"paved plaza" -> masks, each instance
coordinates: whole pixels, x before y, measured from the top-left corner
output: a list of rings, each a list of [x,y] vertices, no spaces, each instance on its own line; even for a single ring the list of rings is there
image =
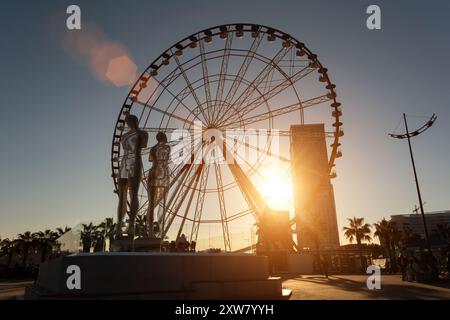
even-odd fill
[[[367,300],[374,299],[450,299],[450,281],[444,281],[433,285],[423,284],[412,282],[404,282],[399,275],[385,275],[381,277],[381,290],[371,290],[367,289],[366,282],[367,277],[363,275],[342,275],[330,276],[327,280],[324,276],[312,275],[287,278],[283,283],[283,288],[292,290],[291,300],[358,300],[363,299]],[[33,281],[0,281],[0,300],[11,299],[22,299],[24,294],[25,286],[31,285]]]
[[[302,276],[286,279],[283,283],[283,288],[292,290],[291,300],[361,300],[384,299],[450,299],[450,281],[444,281],[431,285],[419,283],[402,281],[400,275],[381,275],[381,290],[369,290],[366,285],[367,276],[361,275],[341,275],[331,276],[327,279],[323,276],[312,275],[310,276]]]
[[[4,280],[0,280],[0,300],[18,299],[22,299],[24,294],[25,288],[25,287],[30,285],[33,284],[33,281],[24,281]]]

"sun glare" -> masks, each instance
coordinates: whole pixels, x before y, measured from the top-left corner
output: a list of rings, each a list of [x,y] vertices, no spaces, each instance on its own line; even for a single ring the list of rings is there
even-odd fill
[[[271,174],[265,183],[261,187],[261,193],[264,198],[269,206],[273,209],[280,210],[287,210],[290,208],[292,199],[292,185],[290,179],[283,180],[282,177],[274,174]]]

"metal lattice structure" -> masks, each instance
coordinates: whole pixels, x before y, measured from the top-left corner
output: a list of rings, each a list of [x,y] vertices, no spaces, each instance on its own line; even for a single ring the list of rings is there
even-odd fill
[[[326,124],[327,136],[331,141],[329,148],[330,176],[336,159],[341,156],[339,139],[343,135],[340,104],[336,99],[335,85],[331,81],[327,70],[304,44],[288,34],[270,27],[252,24],[229,24],[206,29],[188,36],[166,50],[150,64],[138,79],[130,91],[119,113],[114,132],[111,151],[112,175],[116,188],[121,152],[121,137],[125,129],[125,116],[131,113],[139,117],[139,127],[149,132],[151,139],[158,131],[166,132],[172,145],[182,162],[170,163],[171,181],[167,196],[167,206],[159,216],[164,216],[164,234],[177,239],[184,232],[191,241],[196,241],[204,223],[221,225],[224,249],[229,252],[232,248],[229,224],[246,219],[247,223],[258,219],[259,211],[267,206],[257,187],[260,181],[264,181],[264,160],[270,158],[283,164],[283,179],[290,179],[289,125],[322,122]],[[226,142],[226,129],[249,130],[266,130],[268,138],[264,146],[237,139]],[[226,151],[235,150],[237,145],[254,151],[257,155],[253,163],[244,159],[238,164],[223,164],[218,160]],[[204,162],[204,148],[209,148],[216,137],[204,137],[205,128],[221,133],[224,139],[216,141],[216,148],[209,160]],[[148,205],[145,182],[142,182],[139,214],[145,214]],[[189,134],[190,142],[184,137],[170,138],[177,129],[182,129]],[[280,146],[280,152],[273,152],[271,143],[276,138]],[[144,166],[144,175],[148,170],[148,166]],[[195,131],[200,123],[202,130]],[[144,157],[149,151],[148,147],[144,152]]]

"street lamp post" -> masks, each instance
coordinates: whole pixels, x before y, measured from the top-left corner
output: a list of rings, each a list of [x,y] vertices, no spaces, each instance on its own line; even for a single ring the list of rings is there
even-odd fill
[[[435,121],[437,117],[434,113],[427,123],[418,129],[412,132],[409,132],[408,125],[405,112],[403,113],[403,117],[405,125],[406,133],[404,134],[392,134],[394,133],[389,134],[391,137],[401,139],[407,139],[409,148],[410,154],[413,170],[418,197],[421,213],[425,234],[427,245],[429,252],[431,252],[431,246],[429,236],[423,205],[417,174],[411,143],[411,138],[420,134],[428,129]]]

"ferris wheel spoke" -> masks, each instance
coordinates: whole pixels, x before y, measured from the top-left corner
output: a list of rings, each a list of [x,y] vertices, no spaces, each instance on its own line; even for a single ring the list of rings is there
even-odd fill
[[[206,192],[210,166],[207,165],[202,173],[200,183],[199,190],[197,198],[196,205],[190,237],[190,242],[194,241],[196,242],[198,237],[199,229],[202,216],[203,209]]]
[[[234,114],[224,121],[231,122],[239,120],[239,116],[244,116],[249,113],[256,109],[263,104],[293,85],[297,82],[313,72],[317,68],[306,67],[301,70],[291,77],[287,77],[280,83],[273,88],[261,95],[256,98],[242,108],[238,109],[238,113]]]
[[[224,248],[227,252],[231,251],[231,245],[229,231],[228,226],[227,215],[224,196],[224,191],[220,166],[216,161],[214,164],[215,169],[216,183],[218,195],[219,204],[219,208],[221,216],[222,229],[223,235],[224,244]]]
[[[188,153],[180,164],[179,164],[172,170],[170,174],[171,178],[166,193],[168,195],[176,183],[175,190],[171,193],[173,194],[168,202],[168,206],[170,206],[182,186],[185,182],[187,176],[192,167],[192,163],[186,163],[187,157],[191,157],[191,153]],[[163,200],[162,196],[155,200],[156,206],[161,204],[162,199]],[[143,183],[145,186],[147,189],[146,183]]]
[[[224,118],[228,119],[233,115],[238,114],[239,110],[235,107],[232,105],[229,106],[220,110],[222,111],[218,117],[216,117],[215,123],[216,127],[221,128],[225,127],[224,126]],[[247,85],[251,87],[260,95],[262,95],[262,93],[252,82],[248,82]],[[244,79],[240,79],[241,82],[245,82]]]
[[[258,30],[258,35],[254,39],[250,48],[247,52],[243,61],[236,76],[233,81],[227,94],[224,101],[232,101],[234,98],[237,91],[240,86],[249,67],[264,36],[265,35]]]
[[[176,238],[176,243],[180,239],[187,217],[195,195],[200,178],[203,174],[203,170],[201,169],[200,168],[200,173],[196,175],[195,182],[193,183],[193,187],[190,189],[191,193],[189,198],[185,209],[182,218]]]
[[[203,78],[207,108],[207,116],[208,114],[207,123],[208,125],[211,121],[211,113],[210,115],[211,109],[211,96],[209,78],[208,68],[207,64],[205,50],[204,43],[203,39],[199,41],[199,46],[201,59]]]
[[[173,182],[177,184],[167,204],[167,209],[164,213],[164,219],[166,214],[170,213],[169,221],[168,225],[164,227],[164,234],[168,231],[175,217],[177,216],[179,208],[180,208],[183,202],[187,192],[194,181],[195,175],[201,173],[197,170],[202,170],[203,163],[195,165],[193,164],[200,153],[205,143],[199,143],[197,152],[193,151],[197,156],[193,159],[191,158],[192,161],[184,166],[186,169],[184,174],[179,178],[172,179]],[[194,167],[196,167],[195,174],[191,175]],[[187,185],[185,184],[188,179]]]
[[[228,220],[226,221],[230,222],[232,221],[248,215],[252,213],[252,210],[250,209],[246,209],[242,211],[241,211],[230,216],[228,216]]]
[[[332,100],[328,95],[324,95],[318,97],[303,101],[304,102],[297,103],[282,107],[251,117],[244,119],[239,124],[245,126],[254,123],[281,116],[282,115],[293,112],[303,110],[307,108],[327,102]]]
[[[193,114],[195,118],[197,118],[200,122],[201,120],[195,112],[186,105],[183,101],[184,99],[187,95],[184,96],[180,99],[179,95],[186,91],[184,90],[183,90],[177,95],[176,95],[167,87],[169,86],[162,83],[160,83],[160,84],[166,92],[170,94],[173,98],[172,102],[169,104],[172,105],[173,100],[177,100],[178,101],[178,105],[181,104],[188,112],[189,110],[189,114]]]
[[[241,140],[242,139],[235,139],[234,141],[249,148],[253,149],[261,153],[274,158],[283,162],[290,163],[292,162],[288,159],[284,157],[273,153],[268,150],[265,150]]]
[[[204,109],[200,106],[202,105],[194,89],[192,84],[187,76],[186,72],[184,70],[182,65],[179,60],[179,58],[175,55],[174,54],[174,58],[180,71],[181,71],[183,77],[196,103],[198,108],[200,108],[202,114],[205,121],[207,120],[206,115]],[[194,115],[198,115],[198,113],[192,112]]]
[[[183,189],[186,193],[189,189],[189,188],[185,186],[186,182],[191,175],[194,166],[192,165],[186,165],[186,169],[183,172],[178,178],[178,180],[172,180],[175,182],[172,186],[176,185],[175,186],[168,201],[167,202],[167,208],[165,208],[164,216],[168,214],[169,213],[173,214],[172,213],[177,206],[177,205],[181,206],[182,202],[177,203],[177,201],[184,200],[180,198],[181,192]],[[158,222],[161,223],[162,217],[159,217]],[[174,216],[174,218],[176,214],[175,212]],[[171,189],[170,187],[169,190]]]
[[[163,218],[165,221],[165,216],[170,213],[170,217],[166,220],[167,224],[164,223],[163,232],[162,236],[164,237],[166,235],[179,211],[189,192],[190,191],[195,191],[195,188],[193,189],[194,182],[199,180],[198,179],[201,173],[204,164],[200,164],[195,166],[194,174],[189,175],[189,178],[186,185],[183,184],[184,187],[180,190],[174,193],[172,199],[172,203],[170,203],[166,212],[164,212]]]
[[[172,113],[170,113],[166,111],[154,106],[138,100],[137,100],[134,102],[142,106],[158,112],[168,116],[168,117],[176,119],[180,121],[189,125],[193,125],[195,123],[191,121],[176,115]]]
[[[182,168],[178,174],[177,173],[176,179],[172,179],[167,192],[166,193],[166,197],[170,192],[171,194],[169,200],[167,201],[165,210],[167,210],[167,208],[170,208],[172,204],[175,200],[180,190],[183,186],[192,169],[193,166],[191,164],[187,164],[182,167]],[[161,204],[162,198],[158,199],[157,200],[156,204]],[[162,217],[158,217],[158,222],[161,223]],[[173,186],[173,191],[171,192],[172,188]],[[164,214],[168,214],[165,211]]]
[[[260,173],[259,168],[256,167],[249,163],[247,159],[246,159],[240,155],[237,156],[248,166],[254,170],[259,177],[267,183],[270,183],[264,175]],[[294,208],[296,206],[287,198],[283,196],[282,196],[285,200],[289,202]],[[241,167],[237,164],[233,164],[239,167],[239,168]],[[249,184],[253,186],[253,185],[250,181]],[[257,195],[258,194],[260,193],[256,191]],[[241,171],[243,170],[241,169],[240,169]],[[263,199],[262,201],[264,202]]]
[[[281,48],[277,53],[271,60],[263,69],[253,81],[254,85],[253,87],[247,87],[241,94],[232,104],[233,105],[242,106],[255,92],[255,88],[257,88],[264,82],[274,69],[278,67],[278,64],[285,56],[291,49],[291,46],[289,49]]]
[[[148,200],[147,200],[141,205],[140,206],[138,210],[138,212],[145,212],[146,209],[145,209],[148,205]]]
[[[218,104],[219,103],[220,104],[222,100],[225,81],[227,73],[229,60],[230,58],[230,51],[233,39],[233,33],[230,33],[227,38],[226,41],[222,60],[219,77],[219,82],[217,88],[215,101],[213,110],[212,111],[212,119],[214,123],[216,116],[217,103]]]
[[[262,32],[258,32],[258,34],[253,41],[251,47],[247,52],[237,74],[234,78],[229,90],[224,100],[225,102],[233,100],[238,89],[242,83],[245,75],[249,67],[264,36]],[[216,123],[218,119],[222,119],[223,114],[229,111],[231,108],[222,108],[219,112],[216,118]]]
[[[236,106],[237,112],[229,113],[223,113],[221,117],[218,120],[219,124],[221,125],[228,120],[233,117],[239,112],[239,108],[257,91],[259,87],[267,78],[273,71],[274,69],[278,67],[278,64],[288,52],[290,49],[281,48],[277,53],[265,66],[252,82],[252,86],[247,86],[239,96],[233,101],[229,101],[231,106]],[[234,109],[233,107],[228,109]]]
[[[235,158],[233,157],[232,161],[228,161],[228,167],[231,173],[233,178],[242,194],[244,199],[247,204],[249,209],[253,215],[256,220],[258,220],[259,213],[266,207],[265,203],[259,194],[259,193],[253,185],[248,177],[237,163]],[[225,139],[225,144],[220,146],[222,149],[223,154],[233,155],[228,151],[229,146]]]
[[[173,186],[175,182],[178,182],[180,176],[184,171],[189,169],[192,165],[194,161],[193,156],[194,153],[201,151],[201,143],[198,143],[197,148],[197,150],[194,150],[192,154],[190,149],[184,157],[176,167],[172,170],[170,174],[172,178],[169,184],[169,191],[172,186]],[[200,141],[200,138],[196,138],[193,142],[195,146],[196,142],[196,141]],[[189,160],[188,162],[188,158],[190,158]]]

